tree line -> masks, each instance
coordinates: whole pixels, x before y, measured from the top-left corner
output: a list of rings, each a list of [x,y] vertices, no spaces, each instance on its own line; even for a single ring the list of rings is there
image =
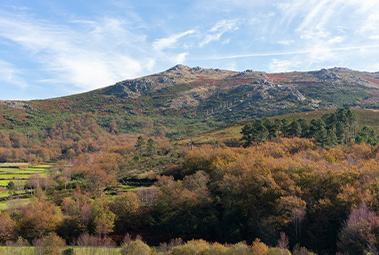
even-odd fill
[[[241,132],[244,147],[268,141],[272,141],[280,137],[293,138],[293,137],[306,138],[312,138],[323,147],[332,147],[338,144],[345,144],[350,141],[354,141],[357,143],[367,143],[373,145],[378,145],[378,139],[374,131],[365,125],[359,132],[356,132],[357,125],[356,122],[356,115],[352,110],[347,107],[338,109],[333,113],[329,113],[322,115],[322,117],[318,119],[313,119],[309,122],[305,119],[302,118],[296,119],[291,122],[287,118],[273,120],[269,118],[255,120],[251,123],[245,125]]]
[[[133,236],[140,235],[149,245],[162,246],[179,237],[184,240],[203,239],[209,242],[238,243],[244,240],[250,245],[258,238],[269,247],[278,247],[278,240],[286,241],[286,247],[295,253],[296,247],[304,247],[319,254],[333,254],[337,251],[347,254],[363,254],[379,248],[379,204],[377,198],[379,194],[377,170],[379,166],[378,147],[363,143],[342,145],[327,149],[316,146],[312,140],[294,137],[260,144],[246,148],[236,148],[203,146],[181,155],[183,162],[171,166],[170,171],[157,176],[154,184],[148,188],[139,188],[128,191],[118,191],[112,195],[106,194],[125,163],[119,155],[109,154],[86,155],[74,162],[71,171],[66,165],[54,175],[49,186],[43,186],[41,181],[36,182],[33,197],[29,204],[9,204],[8,210],[0,213],[0,243],[17,242],[20,238],[30,243],[41,238],[56,234],[68,243],[80,244],[86,234],[101,240],[110,239],[119,244],[128,232]],[[190,249],[192,244],[181,248],[170,248],[162,254],[180,254],[173,251]],[[130,160],[141,163],[146,156],[139,157],[139,146],[135,148],[139,158],[130,155]],[[155,159],[163,160],[162,156],[156,155]],[[66,190],[66,177],[69,183]]]

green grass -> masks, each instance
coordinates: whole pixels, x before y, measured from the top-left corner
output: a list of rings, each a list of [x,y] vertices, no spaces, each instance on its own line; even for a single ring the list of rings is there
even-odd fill
[[[0,194],[0,198],[4,199],[5,198],[10,197],[9,190],[6,189],[6,187],[11,180],[17,185],[22,184],[20,185],[25,185],[28,179],[32,176],[38,174],[43,177],[48,177],[51,166],[46,164],[42,165],[29,166],[29,164],[23,163],[2,163],[0,166],[0,188],[4,188],[3,189]],[[0,209],[6,208],[6,204],[3,202],[0,203]],[[22,189],[19,194],[23,194],[26,192]]]
[[[121,254],[121,248],[119,247],[114,248],[98,247],[77,247],[67,246],[61,248],[61,252],[69,248],[74,248],[75,254],[80,255],[84,255],[91,254],[95,255],[112,254],[116,255]],[[29,255],[33,255],[35,254],[34,249],[35,248],[31,246],[27,247],[28,246],[20,247],[12,247],[0,246],[0,255],[12,255],[16,254]]]
[[[0,208],[1,210],[5,210],[8,209],[9,205],[10,204],[14,203],[18,203],[22,205],[24,205],[30,202],[30,198],[22,198],[18,199],[14,199],[6,201],[0,201]]]
[[[231,139],[239,139],[243,136],[240,133],[245,123],[241,124],[237,124],[229,127],[221,128],[208,132],[203,133],[194,137],[193,138],[193,144],[213,144],[217,141],[221,143],[228,141]],[[370,127],[379,135],[379,110],[372,110],[360,109],[355,111],[357,118],[357,130],[359,130],[365,125]],[[294,113],[272,117],[269,118],[274,119],[282,119],[286,118],[290,121],[301,118],[305,119],[309,122],[313,119],[319,119],[323,115],[327,113],[332,113],[336,110],[332,110],[330,111],[316,111],[308,112]],[[177,142],[182,145],[190,143],[190,138],[185,138]]]
[[[12,163],[6,162],[8,163],[0,163],[0,167],[2,168],[3,167],[20,167],[18,166],[25,167],[26,167],[30,164],[28,163]]]
[[[0,191],[0,198],[6,197],[10,196],[9,195],[8,191]]]

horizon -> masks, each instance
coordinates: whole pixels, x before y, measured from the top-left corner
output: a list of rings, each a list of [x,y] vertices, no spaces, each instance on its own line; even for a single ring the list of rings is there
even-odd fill
[[[100,0],[95,3],[88,1],[77,2],[70,0],[64,2],[39,0],[31,2],[23,0],[4,0],[0,6],[0,100],[25,100],[55,98],[89,91],[109,86],[126,79],[133,79],[164,71],[177,64],[195,67],[230,70],[240,72],[248,69],[270,73],[317,70],[340,67],[358,71],[379,72],[379,16],[376,12],[379,7],[379,1],[338,0],[306,1],[285,0],[280,3],[273,1],[262,2],[254,1],[248,3],[241,1],[211,0],[205,5],[200,0],[157,3],[150,0],[135,2],[127,2],[116,0],[108,1]]]

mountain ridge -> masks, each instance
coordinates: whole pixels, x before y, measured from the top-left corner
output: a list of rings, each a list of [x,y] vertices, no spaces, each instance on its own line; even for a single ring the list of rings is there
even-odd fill
[[[0,102],[0,126],[5,129],[43,129],[49,127],[49,123],[65,118],[73,114],[92,113],[98,124],[107,130],[112,125],[116,125],[119,132],[134,133],[153,132],[150,130],[166,128],[168,133],[179,134],[185,125],[195,125],[199,131],[203,131],[227,124],[243,121],[254,118],[315,110],[326,110],[347,106],[358,108],[379,108],[379,72],[364,72],[338,67],[306,72],[268,73],[259,71],[247,70],[240,72],[217,69],[210,69],[177,65],[162,72],[133,79],[129,79],[118,82],[113,85],[79,94],[43,100],[19,101],[8,100]]]

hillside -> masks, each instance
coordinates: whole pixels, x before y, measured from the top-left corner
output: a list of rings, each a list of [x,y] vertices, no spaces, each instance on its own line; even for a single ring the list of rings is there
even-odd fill
[[[102,128],[112,132],[131,133],[164,133],[169,136],[177,138],[184,137],[183,128],[190,125],[196,127],[196,131],[204,131],[229,124],[236,123],[258,117],[278,115],[299,112],[334,109],[338,107],[347,106],[358,108],[377,108],[379,104],[379,72],[373,73],[355,71],[343,68],[323,69],[319,71],[282,73],[271,74],[249,70],[238,72],[215,69],[191,68],[180,64],[166,71],[137,79],[121,81],[111,86],[85,93],[58,98],[20,102],[10,101],[0,101],[0,125],[2,129],[20,130],[26,132],[48,129],[54,122],[67,119],[75,114],[90,113]]]

